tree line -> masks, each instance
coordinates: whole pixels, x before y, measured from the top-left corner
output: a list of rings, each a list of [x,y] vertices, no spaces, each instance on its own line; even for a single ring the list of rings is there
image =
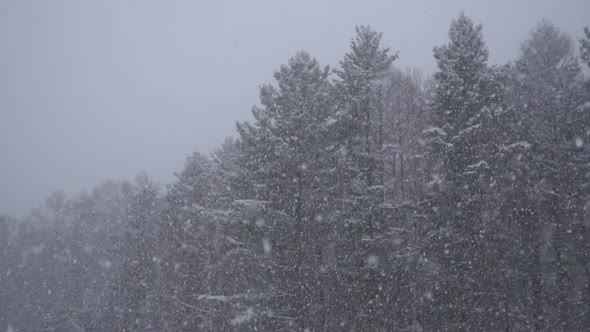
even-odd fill
[[[401,71],[394,66],[397,55],[381,44],[381,33],[360,25],[337,69],[322,66],[308,52],[298,52],[274,73],[275,82],[260,88],[260,104],[252,108],[252,121],[237,123],[238,138],[228,139],[210,156],[191,154],[171,185],[161,187],[143,174],[128,182],[106,181],[89,192],[70,198],[57,191],[22,221],[0,216],[0,328],[16,331],[577,331],[590,330],[590,144],[590,84],[582,69],[590,64],[590,31],[587,27],[575,41],[545,19],[540,21],[522,45],[518,59],[503,65],[490,65],[481,26],[462,13],[450,25],[448,41],[432,50],[438,67],[431,78],[416,70]]]

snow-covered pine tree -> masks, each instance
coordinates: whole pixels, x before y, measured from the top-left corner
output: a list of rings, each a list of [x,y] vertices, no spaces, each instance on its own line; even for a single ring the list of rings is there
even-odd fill
[[[583,62],[590,67],[590,28],[588,27],[584,27],[583,31],[584,35],[579,39],[580,43],[580,57]]]
[[[498,246],[496,233],[498,220],[494,218],[492,197],[496,174],[500,161],[497,156],[503,145],[501,132],[507,115],[501,96],[503,89],[498,70],[494,70],[487,65],[488,53],[482,34],[482,25],[476,25],[463,12],[451,24],[448,43],[433,50],[439,71],[434,74],[435,87],[432,103],[435,126],[424,131],[430,146],[429,158],[438,162],[429,185],[432,189],[421,204],[427,258],[433,262],[433,276],[432,305],[438,313],[432,316],[435,320],[425,317],[425,324],[431,328],[442,330],[478,330],[499,328],[493,324],[498,301],[498,258],[494,249]]]
[[[397,56],[391,55],[389,49],[381,46],[382,35],[368,26],[356,26],[356,36],[351,40],[350,50],[340,63],[340,68],[334,72],[339,76],[336,82],[335,99],[336,108],[335,121],[336,142],[334,152],[340,160],[336,169],[337,177],[339,221],[337,225],[338,240],[337,245],[337,276],[342,289],[338,304],[344,311],[335,318],[353,329],[365,330],[379,328],[381,321],[370,318],[378,308],[383,308],[380,297],[384,284],[378,280],[383,276],[376,261],[385,254],[372,240],[384,226],[384,222],[383,170],[384,118],[382,110],[375,104],[375,90],[377,81],[386,75]]]
[[[253,191],[251,196],[243,197],[245,203],[258,206],[262,214],[250,221],[257,232],[249,232],[260,236],[240,240],[248,245],[264,249],[270,284],[274,298],[266,308],[256,308],[254,314],[258,316],[268,315],[267,328],[278,329],[283,324],[295,324],[299,329],[323,330],[328,319],[326,301],[328,287],[324,281],[327,277],[326,242],[328,226],[332,221],[327,208],[331,200],[330,171],[330,154],[325,153],[329,143],[327,139],[332,123],[331,118],[329,68],[322,68],[317,61],[305,52],[299,52],[275,73],[278,86],[266,85],[261,88],[260,97],[262,106],[253,108],[254,123],[240,123],[238,129],[242,143],[244,162]]]
[[[60,324],[71,324],[90,329],[117,329],[122,306],[117,287],[120,278],[119,267],[124,263],[121,254],[123,228],[122,221],[125,217],[125,210],[128,202],[127,197],[123,192],[121,183],[106,180],[89,193],[84,193],[77,197],[71,199],[66,203],[71,207],[64,212],[61,219],[64,224],[59,238],[64,248],[53,257],[59,257],[58,261],[64,260],[68,263],[62,280],[72,280],[69,278],[77,278],[82,281],[82,288],[77,282],[68,282],[65,293],[58,297],[56,308],[61,306],[61,311],[55,315],[48,315],[48,327],[54,324],[56,330],[63,328]],[[84,275],[77,271],[78,263],[83,260],[93,261],[93,264],[83,263]],[[86,298],[87,302],[70,302],[73,296]],[[86,318],[84,312],[88,312]],[[70,292],[76,294],[72,296]]]
[[[161,216],[162,202],[159,193],[159,187],[144,174],[139,174],[133,184],[126,184],[128,197],[125,212],[125,216],[122,221],[122,231],[120,241],[122,245],[118,250],[117,255],[121,263],[118,280],[112,294],[118,298],[121,311],[118,317],[120,321],[115,322],[118,329],[125,331],[158,331],[162,329],[160,322],[161,304],[159,278],[161,261],[158,251],[158,225]]]
[[[370,26],[356,26],[356,36],[351,42],[351,49],[340,62],[340,69],[334,70],[339,79],[336,83],[336,96],[337,112],[335,116],[337,126],[340,131],[338,139],[346,153],[347,174],[347,178],[362,182],[365,189],[374,185],[380,185],[380,165],[377,161],[383,145],[383,117],[379,115],[374,99],[375,86],[378,80],[385,77],[397,55],[391,55],[389,49],[381,46],[382,33],[375,32]]]
[[[580,170],[576,157],[579,149],[576,145],[581,133],[588,126],[585,113],[580,107],[582,101],[580,67],[573,53],[573,47],[571,39],[546,20],[541,20],[523,44],[521,54],[516,62],[515,87],[515,107],[522,125],[523,135],[530,148],[525,156],[528,162],[525,182],[533,185],[528,194],[533,200],[533,213],[528,220],[520,221],[523,226],[534,225],[522,229],[528,247],[525,251],[530,288],[530,318],[538,330],[551,321],[558,330],[575,330],[579,328],[576,310],[589,310],[584,306],[575,306],[576,286],[571,274],[580,263],[575,249],[576,237],[573,230],[579,222],[583,201],[577,182]],[[547,279],[548,274],[556,275],[554,279]]]
[[[211,161],[206,157],[197,152],[187,158],[183,170],[176,174],[178,180],[168,187],[168,192],[166,196],[167,205],[164,214],[161,235],[165,244],[164,261],[163,265],[165,284],[162,299],[167,308],[164,318],[167,329],[182,331],[191,331],[197,329],[210,329],[211,317],[209,310],[200,307],[199,295],[208,293],[208,276],[217,257],[211,257],[212,245],[215,240],[215,226],[212,222],[209,213],[215,191],[211,183],[213,169]]]
[[[583,189],[586,194],[590,196],[590,144],[588,144],[590,141],[589,119],[590,115],[590,79],[586,78],[585,83],[585,90],[583,93],[584,98],[583,103],[579,106],[578,111],[583,119],[579,124],[579,128],[575,142],[580,151],[578,154],[579,158],[578,159],[582,166],[581,175],[582,173],[581,184],[582,182],[584,187]],[[589,70],[590,68],[590,27],[584,27],[583,32],[584,33],[583,37],[579,39],[580,45],[581,60],[585,63]],[[590,302],[590,286],[589,284],[588,293],[589,304]],[[586,208],[590,211],[590,205]]]
[[[578,112],[584,115],[583,119],[579,124],[580,131],[575,139],[575,144],[577,148],[577,162],[580,166],[579,177],[581,196],[587,202],[583,208],[583,213],[578,233],[581,234],[578,238],[581,240],[578,244],[576,249],[579,253],[581,261],[584,267],[584,272],[586,276],[586,284],[582,287],[582,291],[584,302],[590,306],[590,240],[590,208],[590,194],[590,79],[586,78],[584,95],[584,102],[578,107]],[[585,27],[583,31],[585,35],[580,40],[581,59],[587,66],[590,70],[590,27]],[[585,307],[585,317],[590,317],[590,307]],[[580,323],[590,325],[590,318],[585,322]]]
[[[222,146],[213,153],[213,173],[211,179],[213,187],[213,203],[210,215],[216,224],[217,251],[218,258],[208,274],[208,293],[199,296],[200,302],[209,310],[214,310],[213,320],[209,330],[240,331],[248,331],[264,325],[268,318],[265,310],[271,297],[269,277],[261,241],[260,228],[255,221],[261,220],[266,210],[265,204],[243,198],[252,196],[253,191],[249,173],[244,164],[241,141],[228,138],[223,142]]]

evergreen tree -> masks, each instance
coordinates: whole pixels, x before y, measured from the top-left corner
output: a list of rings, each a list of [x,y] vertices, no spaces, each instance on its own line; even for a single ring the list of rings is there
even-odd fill
[[[254,124],[244,123],[237,126],[243,145],[243,152],[254,194],[245,198],[259,205],[264,203],[267,217],[261,216],[257,223],[261,237],[249,239],[258,245],[262,242],[265,249],[272,245],[272,253],[266,253],[271,259],[271,288],[286,295],[277,299],[270,309],[273,315],[290,316],[298,328],[323,329],[328,318],[326,311],[326,272],[325,243],[321,240],[326,238],[328,226],[333,220],[325,214],[332,195],[330,191],[330,160],[325,157],[329,142],[324,135],[331,125],[331,108],[329,104],[331,86],[328,79],[329,69],[320,67],[317,61],[305,52],[299,52],[275,73],[277,87],[266,85],[261,88],[261,107],[253,108]],[[269,220],[270,215],[276,215],[276,221]]]
[[[584,27],[583,32],[584,32],[584,36],[580,39],[580,49],[581,59],[584,63],[590,67],[590,28],[588,27]]]
[[[198,296],[207,293],[208,287],[208,277],[211,267],[209,251],[213,238],[209,209],[213,202],[214,189],[211,182],[213,171],[212,162],[207,158],[197,152],[187,158],[182,172],[176,174],[178,180],[169,186],[166,198],[167,204],[164,216],[165,223],[162,228],[161,235],[164,239],[165,249],[163,270],[165,282],[163,300],[168,304],[165,319],[167,328],[171,330],[190,331],[197,329],[211,329],[207,310],[199,306]]]
[[[120,275],[116,284],[116,294],[121,307],[119,329],[123,331],[158,331],[162,329],[159,325],[160,300],[158,277],[161,259],[158,253],[157,239],[158,233],[157,224],[161,215],[161,201],[158,193],[159,189],[157,185],[150,181],[146,174],[137,175],[136,182],[132,185],[127,184],[129,197],[123,221],[123,234],[117,254],[121,262]]]
[[[370,187],[375,184],[379,184],[380,174],[375,175],[378,165],[377,159],[383,144],[383,116],[378,112],[373,99],[376,81],[382,79],[388,72],[397,55],[389,55],[389,48],[382,48],[381,43],[382,34],[375,31],[369,26],[356,26],[356,36],[351,42],[351,49],[340,63],[341,68],[335,71],[339,79],[336,83],[337,105],[336,121],[340,132],[338,138],[341,145],[346,151],[346,173],[350,173],[346,179],[361,181],[365,187]]]
[[[380,259],[385,259],[383,249],[371,240],[385,228],[384,220],[388,210],[381,208],[384,201],[383,153],[384,137],[384,114],[375,101],[376,84],[386,75],[397,56],[389,54],[389,49],[381,46],[382,35],[368,26],[357,26],[356,35],[351,42],[351,49],[340,63],[340,69],[334,71],[340,79],[336,82],[335,101],[337,110],[334,116],[335,121],[334,128],[336,143],[333,150],[338,163],[336,168],[338,198],[336,208],[338,215],[336,227],[337,283],[342,286],[337,305],[345,310],[334,318],[352,329],[378,329],[384,322],[371,319],[372,313],[380,307],[384,307],[380,297],[380,289],[384,289],[383,272],[375,262]]]
[[[441,319],[430,322],[432,328],[444,330],[496,329],[494,316],[498,299],[496,290],[500,259],[497,255],[498,221],[494,217],[492,196],[496,173],[501,162],[497,155],[503,145],[501,133],[506,113],[501,97],[503,89],[498,72],[487,67],[488,53],[483,38],[481,25],[476,25],[462,13],[451,24],[448,44],[433,49],[439,70],[434,74],[435,86],[432,104],[435,126],[425,131],[431,143],[430,157],[438,161],[430,185],[432,190],[422,204],[426,219],[426,250],[434,265],[434,287],[432,297]]]
[[[573,54],[571,39],[546,20],[542,20],[523,45],[521,54],[516,63],[516,76],[515,101],[525,140],[531,145],[527,157],[529,163],[525,182],[532,186],[527,194],[534,198],[532,219],[520,221],[524,225],[533,227],[523,227],[523,232],[533,235],[525,241],[529,246],[525,263],[529,264],[527,270],[529,276],[531,292],[530,314],[537,330],[553,321],[557,330],[580,329],[572,315],[577,308],[572,302],[576,292],[572,273],[576,270],[575,250],[572,246],[576,239],[572,231],[580,219],[580,209],[582,201],[576,179],[579,175],[579,167],[576,161],[576,140],[585,129],[587,121],[584,112],[580,112],[581,97],[580,68]],[[556,279],[547,279],[547,274],[555,274]]]

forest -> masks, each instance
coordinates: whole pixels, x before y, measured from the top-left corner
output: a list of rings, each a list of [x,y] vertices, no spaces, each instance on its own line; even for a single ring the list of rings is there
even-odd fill
[[[395,66],[398,55],[380,42],[383,34],[366,25],[357,26],[348,50],[336,67],[323,66],[308,52],[299,51],[274,73],[275,81],[261,86],[259,104],[251,109],[251,120],[237,123],[237,136],[228,139],[211,155],[196,153],[187,157],[173,184],[161,185],[143,173],[131,181],[107,181],[88,191],[71,197],[58,190],[25,218],[0,217],[0,330],[9,331],[568,331],[590,331],[590,143],[590,50],[590,28],[570,37],[546,19],[540,20],[523,42],[517,59],[501,65],[489,65],[483,26],[461,13],[450,24],[447,43],[432,48],[437,67],[432,76],[415,69],[401,70]]]

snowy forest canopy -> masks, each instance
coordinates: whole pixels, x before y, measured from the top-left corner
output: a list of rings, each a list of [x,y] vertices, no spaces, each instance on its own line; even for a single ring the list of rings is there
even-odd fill
[[[590,67],[590,31],[588,27],[574,40],[546,20],[540,21],[523,44],[515,62],[491,67],[481,27],[462,13],[451,23],[448,42],[433,49],[438,68],[432,77],[424,77],[419,70],[402,71],[395,68],[396,55],[381,44],[381,33],[360,25],[337,69],[324,68],[307,52],[298,52],[274,74],[276,82],[260,88],[260,105],[252,109],[253,121],[237,123],[238,139],[227,139],[211,157],[196,153],[188,157],[174,184],[162,188],[143,174],[131,182],[108,181],[72,199],[57,191],[22,221],[0,216],[0,330],[15,331],[584,331],[590,328],[590,144],[590,82],[583,72]]]

